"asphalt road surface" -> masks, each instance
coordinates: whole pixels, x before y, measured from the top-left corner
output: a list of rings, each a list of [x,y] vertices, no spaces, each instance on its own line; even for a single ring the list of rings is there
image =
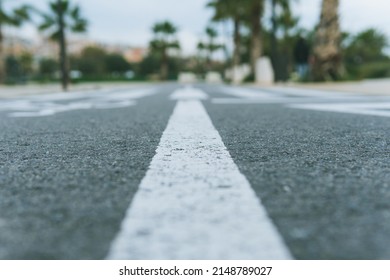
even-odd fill
[[[276,87],[272,88],[250,88],[200,84],[191,86],[165,84],[64,94],[49,94],[0,100],[0,259],[390,259],[390,97],[378,97],[314,90]]]

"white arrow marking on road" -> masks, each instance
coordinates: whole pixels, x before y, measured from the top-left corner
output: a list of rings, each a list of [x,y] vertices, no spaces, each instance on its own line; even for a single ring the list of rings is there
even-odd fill
[[[0,101],[0,111],[12,111],[8,115],[11,117],[41,117],[54,115],[58,113],[77,110],[100,109],[104,109],[123,108],[132,106],[136,104],[136,99],[142,98],[156,93],[156,90],[151,88],[145,88],[147,89],[129,90],[121,90],[118,92],[112,92],[109,90],[102,90],[95,92],[89,92],[50,94],[39,96],[29,97],[23,100],[14,100]]]
[[[171,97],[179,100],[164,132],[157,150],[144,179],[143,179],[122,223],[121,230],[113,242],[107,258],[112,259],[288,259],[292,258],[282,239],[247,180],[234,163],[219,134],[214,127],[205,109],[199,99],[205,98],[206,94],[197,89],[187,88],[175,92]]]

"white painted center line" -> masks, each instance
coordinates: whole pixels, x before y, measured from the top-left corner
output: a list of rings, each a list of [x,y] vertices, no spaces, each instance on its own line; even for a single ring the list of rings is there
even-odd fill
[[[199,100],[187,98],[190,94],[201,96],[199,90],[185,89],[172,94],[179,100],[171,117],[146,175],[142,181],[122,223],[121,229],[113,243],[106,259],[288,259],[292,258],[282,239],[247,180],[234,163],[202,104]]]

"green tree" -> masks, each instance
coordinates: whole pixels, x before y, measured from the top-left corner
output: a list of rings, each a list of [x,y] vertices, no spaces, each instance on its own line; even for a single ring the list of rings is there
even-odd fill
[[[292,12],[291,6],[292,0],[271,0],[271,20],[272,30],[274,33],[275,38],[279,32],[282,32],[282,36],[285,38],[289,36],[289,33],[291,29],[297,26],[299,18],[294,16]]]
[[[10,84],[14,84],[22,82],[21,81],[22,75],[22,71],[20,63],[18,59],[14,56],[7,56],[5,62],[5,71],[7,79],[6,78],[6,83]]]
[[[290,34],[291,29],[297,26],[299,19],[293,15],[291,8],[291,0],[271,0],[271,21],[270,44],[270,52],[275,73],[275,79],[278,81],[283,80],[287,80],[289,76],[289,64],[291,63],[292,49],[291,47],[294,43],[294,38]]]
[[[83,49],[80,54],[76,56],[74,55],[70,57],[71,66],[73,70],[78,70],[82,73],[85,78],[92,79],[105,79],[111,77],[113,74],[118,75],[116,74],[122,75],[131,69],[130,65],[121,54],[117,53],[107,53],[103,48],[94,46],[88,46]]]
[[[87,21],[81,16],[80,7],[76,5],[72,6],[68,0],[57,0],[50,2],[50,13],[40,13],[43,17],[43,21],[39,27],[40,30],[49,32],[50,38],[58,42],[60,50],[59,59],[60,63],[61,81],[64,92],[68,89],[69,81],[69,67],[67,51],[67,45],[66,40],[67,36],[67,32],[73,32],[78,33],[85,32],[87,27]]]
[[[205,57],[208,55],[206,54],[205,56],[205,53],[207,49],[207,47],[205,43],[201,41],[197,44],[197,48],[199,57]]]
[[[250,35],[250,61],[252,72],[254,73],[257,60],[260,58],[263,52],[263,32],[262,19],[264,12],[264,8],[265,0],[243,0],[239,1],[233,0],[212,0],[207,6],[214,9],[213,21],[221,21],[232,20],[234,28],[233,33],[234,48],[233,53],[232,64],[233,68],[239,66],[241,62],[243,40],[242,32],[243,26],[249,27]]]
[[[197,63],[195,71],[200,75],[204,75],[208,69],[205,67],[207,63],[206,63],[208,59],[208,53],[206,44],[204,42],[200,41],[197,45],[197,50],[198,52],[196,61]]]
[[[6,78],[5,82],[10,84],[25,83],[33,72],[33,57],[31,53],[25,52],[18,56],[12,55],[6,57],[5,64],[5,68]]]
[[[161,66],[160,62],[159,55],[155,53],[150,53],[137,65],[136,74],[137,79],[143,80],[151,78],[152,75],[156,74],[155,71]]]
[[[20,63],[22,71],[25,76],[28,76],[32,74],[33,72],[33,65],[34,59],[32,54],[28,52],[23,52],[19,58]]]
[[[207,38],[207,42],[203,43],[204,42],[200,42],[197,47],[200,52],[203,53],[205,52],[206,54],[207,70],[211,70],[212,66],[212,62],[214,53],[219,50],[223,48],[223,45],[217,43],[216,40],[218,37],[218,33],[216,29],[210,26],[206,27],[205,31]]]
[[[385,77],[390,74],[389,67],[389,58],[385,52],[385,51],[388,46],[388,41],[386,36],[380,31],[373,29],[367,29],[355,35],[344,36],[343,53],[344,61],[346,69],[351,78],[355,78],[359,79],[366,78],[374,78]]]
[[[262,56],[264,47],[263,44],[263,27],[261,23],[262,18],[264,13],[264,9],[265,1],[263,0],[248,0],[247,7],[249,15],[249,24],[251,32],[251,49],[250,58],[252,71],[253,75],[255,74],[256,64],[258,59]]]
[[[59,64],[57,61],[57,60],[49,58],[44,58],[39,61],[39,73],[40,77],[44,80],[52,80],[55,76],[56,71],[58,71],[59,65]]]
[[[313,75],[315,80],[336,80],[341,78],[342,72],[342,66],[341,49],[340,45],[341,41],[341,34],[339,20],[339,0],[322,0],[322,5],[320,21],[316,31],[313,51],[315,60],[314,64]]]
[[[131,69],[131,66],[125,59],[122,55],[115,53],[111,53],[113,54],[108,54],[105,58],[105,64],[107,72],[110,74],[116,73],[123,74]]]
[[[88,46],[83,49],[80,55],[71,59],[72,65],[73,68],[82,72],[82,74],[90,78],[102,78],[107,71],[105,61],[107,54],[105,50],[99,47],[92,46]]]
[[[4,0],[0,0],[0,83],[4,82],[6,74],[5,67],[5,55],[3,49],[4,40],[3,27],[8,26],[20,26],[24,22],[29,19],[29,7],[26,5],[22,6],[11,11],[6,10],[3,5]]]
[[[234,68],[240,65],[241,61],[241,48],[242,42],[241,29],[244,23],[244,19],[246,18],[246,14],[247,10],[245,5],[240,1],[234,0],[213,0],[207,4],[207,7],[212,8],[214,12],[212,19],[212,21],[221,22],[221,21],[232,20],[234,28],[233,32],[234,50],[233,49],[232,67]]]
[[[379,31],[373,29],[369,29],[361,32],[351,38],[350,42],[347,46],[344,51],[345,61],[350,64],[357,64],[357,65],[368,62],[379,61],[387,58],[385,50],[388,45],[388,41],[385,35]]]
[[[168,21],[162,21],[164,22],[159,22],[154,25],[152,29],[154,35],[154,39],[150,43],[150,48],[152,52],[158,54],[161,62],[160,67],[160,78],[165,81],[168,77],[169,67],[169,50],[180,49],[180,44],[176,38],[177,28],[175,25]]]

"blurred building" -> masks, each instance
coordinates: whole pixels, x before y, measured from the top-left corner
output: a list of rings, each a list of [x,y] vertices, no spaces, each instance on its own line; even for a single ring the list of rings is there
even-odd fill
[[[43,36],[41,36],[34,41],[12,35],[6,35],[4,42],[4,52],[6,56],[19,56],[25,53],[31,53],[37,61],[42,58],[52,58],[57,59],[59,51],[59,48],[57,43]],[[91,46],[99,47],[110,53],[120,53],[129,63],[136,63],[141,62],[148,52],[148,48],[125,45],[101,43],[81,36],[76,36],[68,39],[68,53],[71,55],[79,55],[84,48]]]
[[[143,48],[139,47],[137,48],[129,48],[126,52],[125,50],[124,56],[127,61],[131,63],[138,63],[140,62],[147,56],[148,52],[148,48]]]
[[[3,46],[3,50],[5,55],[8,56],[19,56],[23,54],[23,53],[30,52],[34,49],[34,43],[29,40],[25,39],[15,36],[6,36],[4,37]]]
[[[110,53],[117,53],[122,54],[125,59],[130,63],[138,63],[142,61],[146,56],[148,53],[148,48],[139,47],[135,47],[127,45],[113,44],[101,44],[98,46],[102,48],[105,50]]]

